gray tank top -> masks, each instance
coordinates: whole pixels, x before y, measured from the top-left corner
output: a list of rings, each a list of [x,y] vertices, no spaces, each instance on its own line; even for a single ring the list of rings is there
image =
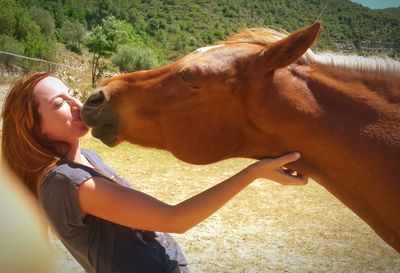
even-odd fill
[[[60,240],[74,257],[88,273],[158,273],[181,272],[188,272],[187,263],[179,246],[169,234],[140,231],[104,220],[91,215],[81,218],[77,194],[77,189],[80,184],[93,177],[104,177],[123,186],[130,187],[130,183],[119,176],[101,160],[95,152],[83,149],[82,153],[89,160],[96,170],[80,164],[69,162],[61,162],[46,174],[39,192],[39,201]]]

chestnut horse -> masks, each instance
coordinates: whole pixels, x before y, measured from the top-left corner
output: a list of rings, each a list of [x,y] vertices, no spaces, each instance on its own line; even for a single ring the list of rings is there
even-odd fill
[[[87,126],[94,127],[91,133],[109,146],[113,146],[124,140],[137,144],[171,151],[178,159],[195,164],[206,164],[233,157],[261,158],[278,156],[293,151],[300,151],[303,158],[287,167],[312,178],[324,187],[372,227],[387,243],[400,253],[400,64],[394,60],[325,54],[315,54],[309,49],[318,37],[322,25],[317,22],[290,35],[268,29],[249,29],[235,35],[229,39],[216,45],[199,49],[168,65],[156,69],[123,74],[107,79],[97,91],[89,97],[82,109],[82,117]]]

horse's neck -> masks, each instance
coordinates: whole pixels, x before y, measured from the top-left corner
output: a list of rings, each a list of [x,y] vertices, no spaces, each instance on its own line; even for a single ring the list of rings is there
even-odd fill
[[[264,134],[267,141],[263,143],[258,135],[256,140],[251,141],[259,151],[254,157],[259,157],[267,155],[278,155],[288,151],[298,150],[304,154],[304,159],[294,166],[322,182],[322,178],[329,178],[333,184],[337,181],[344,182],[349,177],[358,177],[357,180],[364,179],[358,174],[365,173],[372,177],[387,178],[387,173],[393,172],[395,159],[399,160],[400,150],[400,107],[395,102],[399,92],[395,83],[392,79],[378,78],[365,79],[358,77],[351,79],[348,72],[341,74],[337,72],[321,71],[315,68],[306,66],[295,66],[276,71],[273,76],[266,80],[264,90],[255,91],[251,96],[251,101],[248,105],[250,115],[254,123]],[[353,164],[351,170],[346,166]],[[365,160],[369,158],[374,160]]]
[[[367,222],[387,240],[396,240],[396,247],[400,250],[400,235],[393,230],[400,230],[400,219],[397,209],[399,205],[400,188],[398,170],[398,162],[400,162],[400,109],[398,97],[398,82],[392,78],[377,78],[363,79],[359,76],[355,78],[337,72],[321,71],[311,67],[294,67],[276,72],[266,85],[274,87],[266,91],[268,94],[258,98],[265,107],[258,115],[263,115],[265,122],[259,126],[274,136],[282,152],[299,151],[303,153],[303,159],[288,166],[310,176],[326,188]]]

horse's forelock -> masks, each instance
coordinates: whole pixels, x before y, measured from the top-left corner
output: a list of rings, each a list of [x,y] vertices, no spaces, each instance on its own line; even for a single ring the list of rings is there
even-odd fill
[[[265,27],[259,28],[245,28],[238,32],[231,35],[225,40],[218,43],[218,44],[241,43],[246,43],[259,44],[264,46],[268,46],[276,42],[289,36],[291,34],[284,30],[279,28]],[[300,60],[307,61],[313,53],[309,48]]]

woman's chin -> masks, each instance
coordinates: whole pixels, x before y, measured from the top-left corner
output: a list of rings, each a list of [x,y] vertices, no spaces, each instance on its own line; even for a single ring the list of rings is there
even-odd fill
[[[88,133],[90,129],[87,127],[83,125],[82,126],[80,132],[81,130],[81,132],[79,136],[79,137],[83,137],[88,134]]]

